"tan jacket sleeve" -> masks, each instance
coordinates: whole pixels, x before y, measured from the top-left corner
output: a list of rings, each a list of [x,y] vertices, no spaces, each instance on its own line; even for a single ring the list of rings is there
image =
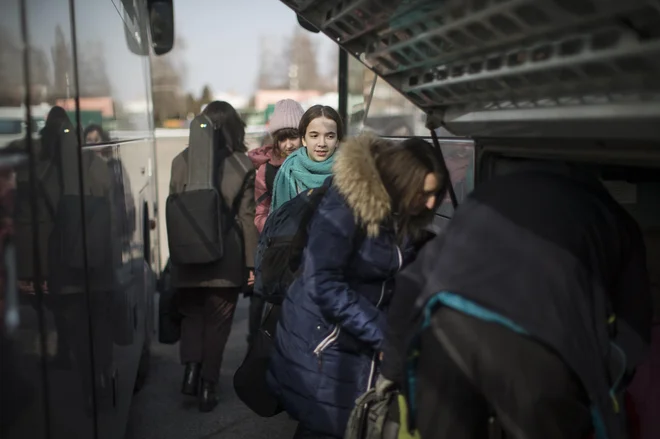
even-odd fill
[[[243,194],[239,194],[240,199],[237,212],[237,219],[243,231],[245,262],[246,267],[250,268],[254,268],[254,260],[258,239],[258,233],[254,223],[256,206],[254,195],[255,187],[255,169],[250,169],[245,177]]]

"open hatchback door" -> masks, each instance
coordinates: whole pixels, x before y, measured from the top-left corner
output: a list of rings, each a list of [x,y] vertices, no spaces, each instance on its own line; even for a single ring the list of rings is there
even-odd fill
[[[581,163],[585,172],[593,172],[615,198],[641,226],[647,251],[647,265],[655,304],[652,355],[638,371],[630,393],[640,412],[641,438],[660,438],[660,315],[660,116],[660,1],[635,0],[281,0],[312,26],[325,34],[378,75],[425,113],[436,146],[438,132],[471,139],[474,143],[470,188],[495,176],[523,169],[539,169],[557,162]],[[451,164],[460,161],[445,153],[453,139],[439,139],[454,184],[450,208],[466,195],[457,190]],[[436,216],[448,220],[453,212],[444,205]]]
[[[537,138],[541,137],[655,139],[660,137],[660,6],[657,1],[625,0],[281,0],[315,28],[326,34],[453,134],[461,136]]]

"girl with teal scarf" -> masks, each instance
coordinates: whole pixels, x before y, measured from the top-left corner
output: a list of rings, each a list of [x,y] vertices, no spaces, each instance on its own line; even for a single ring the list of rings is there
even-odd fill
[[[277,173],[274,181],[271,208],[271,213],[303,191],[321,186],[327,178],[331,176],[334,159],[334,153],[343,136],[343,127],[338,113],[330,107],[317,105],[308,109],[303,115],[300,122],[299,131],[304,148],[299,149],[287,157]]]

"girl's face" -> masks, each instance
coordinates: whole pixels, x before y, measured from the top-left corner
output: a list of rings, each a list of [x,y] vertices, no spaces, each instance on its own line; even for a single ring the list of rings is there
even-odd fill
[[[318,162],[322,162],[331,157],[335,150],[338,143],[337,126],[336,122],[331,119],[324,117],[319,117],[310,121],[303,138],[303,144],[307,149],[308,156],[314,161]]]
[[[414,216],[420,214],[426,210],[433,210],[435,206],[439,188],[440,188],[440,183],[437,177],[434,173],[430,173],[425,176],[423,187],[419,191],[412,206],[412,212],[409,213]]]
[[[100,134],[97,130],[93,130],[87,134],[85,141],[87,145],[99,144],[102,143],[101,132]]]
[[[287,157],[292,153],[299,149],[301,145],[301,141],[300,137],[296,137],[292,138],[288,138],[283,140],[280,140],[278,144],[278,148],[282,156],[283,157]]]

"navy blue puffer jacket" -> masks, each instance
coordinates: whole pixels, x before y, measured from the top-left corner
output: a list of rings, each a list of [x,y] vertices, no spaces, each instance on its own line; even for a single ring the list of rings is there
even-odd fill
[[[377,356],[382,348],[386,321],[385,310],[393,291],[393,277],[413,255],[412,248],[400,249],[397,245],[395,231],[391,222],[390,201],[377,172],[372,154],[371,137],[358,137],[342,145],[335,163],[333,182],[310,223],[308,244],[304,252],[303,273],[291,286],[284,302],[276,334],[276,348],[272,356],[268,378],[269,387],[279,399],[288,413],[313,432],[343,438],[348,418],[357,398],[367,390],[377,373]]]

